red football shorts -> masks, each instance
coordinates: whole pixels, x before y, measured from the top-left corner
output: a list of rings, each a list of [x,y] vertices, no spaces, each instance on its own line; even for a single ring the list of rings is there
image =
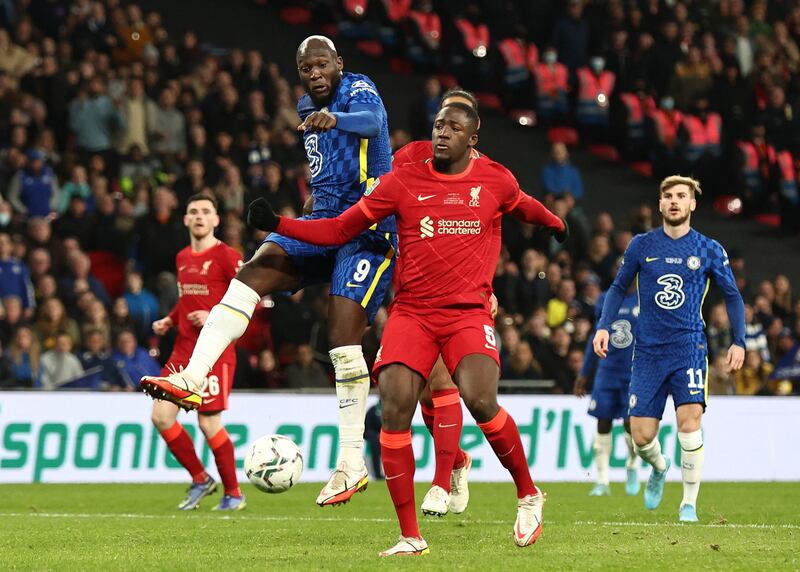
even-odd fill
[[[449,309],[427,310],[423,313],[418,313],[396,306],[391,309],[381,340],[381,344],[373,368],[373,377],[377,380],[380,369],[394,363],[400,363],[417,372],[427,380],[440,353],[451,376],[465,355],[482,354],[491,358],[500,365],[493,320],[489,312],[483,308],[469,309]]]
[[[236,366],[236,354],[228,348],[215,364],[211,371],[204,381],[201,393],[203,402],[197,411],[204,412],[214,412],[226,410],[228,406],[228,402],[233,383],[233,378]],[[178,370],[188,365],[193,347],[182,346],[178,340],[171,355],[161,373],[162,376],[167,376],[170,372],[167,366],[171,366]]]

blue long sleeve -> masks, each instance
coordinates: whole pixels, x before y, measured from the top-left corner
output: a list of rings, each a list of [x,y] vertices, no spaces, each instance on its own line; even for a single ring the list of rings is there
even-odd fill
[[[357,104],[351,104],[348,112],[332,112],[337,120],[336,128],[345,131],[350,132],[365,138],[371,138],[377,136],[380,131],[384,110],[377,105],[359,103]]]
[[[602,329],[609,330],[610,324],[617,315],[628,290],[633,281],[638,273],[640,267],[639,252],[639,236],[636,236],[631,242],[625,252],[622,264],[613,282],[606,295],[605,301],[603,305],[600,319],[596,327],[597,330]]]
[[[595,372],[600,358],[595,353],[593,347],[593,335],[590,335],[587,341],[584,353],[584,359],[582,367],[579,373],[579,375],[586,378],[590,378]]]
[[[711,263],[710,270],[715,282],[723,292],[727,312],[733,335],[733,344],[745,348],[745,337],[746,327],[744,303],[729,263],[728,255],[719,243],[713,241],[717,251]]]

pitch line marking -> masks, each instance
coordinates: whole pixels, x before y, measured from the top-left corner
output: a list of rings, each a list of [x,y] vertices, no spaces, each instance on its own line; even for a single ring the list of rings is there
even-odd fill
[[[109,519],[173,520],[177,519],[255,521],[297,521],[324,522],[332,521],[341,522],[346,521],[376,523],[396,523],[396,518],[373,518],[355,517],[349,518],[278,516],[225,516],[203,515],[153,515],[130,513],[61,513],[39,512],[22,513],[18,512],[0,512],[0,517],[72,518],[81,519],[90,519],[94,518]],[[545,521],[546,524],[553,525],[599,526],[610,527],[698,527],[728,529],[755,529],[774,530],[779,529],[800,530],[800,525],[796,524],[732,523],[725,524],[711,523],[701,524],[697,523],[687,524],[672,522],[667,523],[647,522],[603,521],[590,521],[581,520],[573,522],[553,521]],[[511,520],[486,520],[477,519],[459,521],[466,524],[503,525],[508,524]],[[446,523],[448,520],[426,520],[425,523]]]

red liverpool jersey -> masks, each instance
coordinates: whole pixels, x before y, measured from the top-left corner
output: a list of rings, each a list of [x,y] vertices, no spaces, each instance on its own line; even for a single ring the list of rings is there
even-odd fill
[[[178,302],[169,315],[173,322],[177,326],[178,338],[176,345],[188,342],[193,346],[198,337],[200,329],[192,325],[187,316],[191,312],[199,310],[209,311],[221,300],[242,262],[242,257],[238,252],[222,242],[202,251],[194,252],[189,246],[183,249],[176,255],[176,263],[179,297]],[[232,344],[221,357],[234,352]]]
[[[433,159],[433,152],[432,141],[427,141],[412,141],[396,151],[393,157],[393,169],[398,168],[410,163],[418,162]],[[485,268],[490,285],[493,279],[497,266],[496,261],[500,254],[502,243],[502,215],[498,214],[494,220],[491,231],[493,240],[491,254],[486,260],[486,268]],[[471,159],[487,162],[493,161],[475,149],[471,149]]]
[[[430,161],[413,163],[398,168],[375,181],[358,203],[335,219],[297,220],[280,218],[276,232],[314,244],[343,244],[373,223],[393,214],[397,217],[399,252],[394,277],[395,303],[415,309],[484,306],[491,292],[487,267],[498,262],[492,229],[499,214],[510,212],[522,220],[556,229],[563,229],[562,221],[537,201],[524,193],[511,173],[497,162],[472,160],[463,173],[447,175],[436,172]]]

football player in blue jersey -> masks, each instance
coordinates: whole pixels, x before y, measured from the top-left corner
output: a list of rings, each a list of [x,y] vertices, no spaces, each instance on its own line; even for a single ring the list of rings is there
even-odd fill
[[[670,460],[662,455],[658,435],[659,423],[665,407],[667,395],[671,393],[676,410],[684,495],[679,510],[679,521],[697,522],[696,504],[704,460],[701,419],[706,406],[708,365],[702,306],[712,277],[723,292],[733,334],[733,341],[725,360],[730,371],[740,370],[745,352],[744,304],[731,270],[727,253],[720,244],[691,228],[690,219],[701,190],[699,182],[689,177],[669,176],[661,182],[659,206],[663,219],[662,227],[634,237],[625,252],[623,264],[607,294],[593,343],[595,353],[604,359],[608,354],[611,327],[629,286],[635,280],[638,289],[640,312],[636,334],[629,393],[629,410],[631,431],[638,454],[653,467],[644,495],[645,508],[654,509],[660,504]]]
[[[581,398],[586,394],[585,386],[593,375],[593,385],[588,413],[597,419],[597,431],[593,447],[595,463],[597,470],[597,482],[590,492],[589,496],[609,496],[611,492],[609,481],[609,466],[613,444],[611,431],[614,419],[622,418],[624,422],[626,443],[628,448],[626,491],[627,495],[637,495],[640,489],[637,466],[640,462],[633,445],[628,416],[628,395],[635,331],[639,313],[638,298],[634,289],[630,288],[621,305],[616,318],[612,321],[608,357],[601,362],[592,350],[592,339],[588,339],[583,366],[575,382],[574,393]],[[595,324],[599,323],[606,292],[596,302]]]
[[[330,283],[328,326],[331,360],[334,365],[339,412],[339,454],[336,469],[316,500],[320,506],[344,503],[356,492],[365,489],[369,480],[363,454],[364,421],[370,381],[368,368],[362,354],[362,336],[381,304],[392,278],[397,243],[395,223],[391,216],[342,247],[319,247],[274,234],[269,235],[250,261],[241,268],[219,304],[210,312],[186,369],[163,378],[142,378],[141,387],[155,398],[170,400],[185,408],[193,408],[200,383],[226,347],[244,333],[255,308],[264,295],[284,291],[295,291],[313,284]],[[367,76],[343,72],[343,62],[331,40],[323,36],[311,36],[300,44],[295,57],[299,76],[306,93],[298,103],[304,144],[312,175],[313,211],[309,218],[329,218],[339,215],[357,202],[373,180],[391,170],[391,151],[386,110],[375,86]],[[258,200],[251,205],[248,218],[258,210]]]

